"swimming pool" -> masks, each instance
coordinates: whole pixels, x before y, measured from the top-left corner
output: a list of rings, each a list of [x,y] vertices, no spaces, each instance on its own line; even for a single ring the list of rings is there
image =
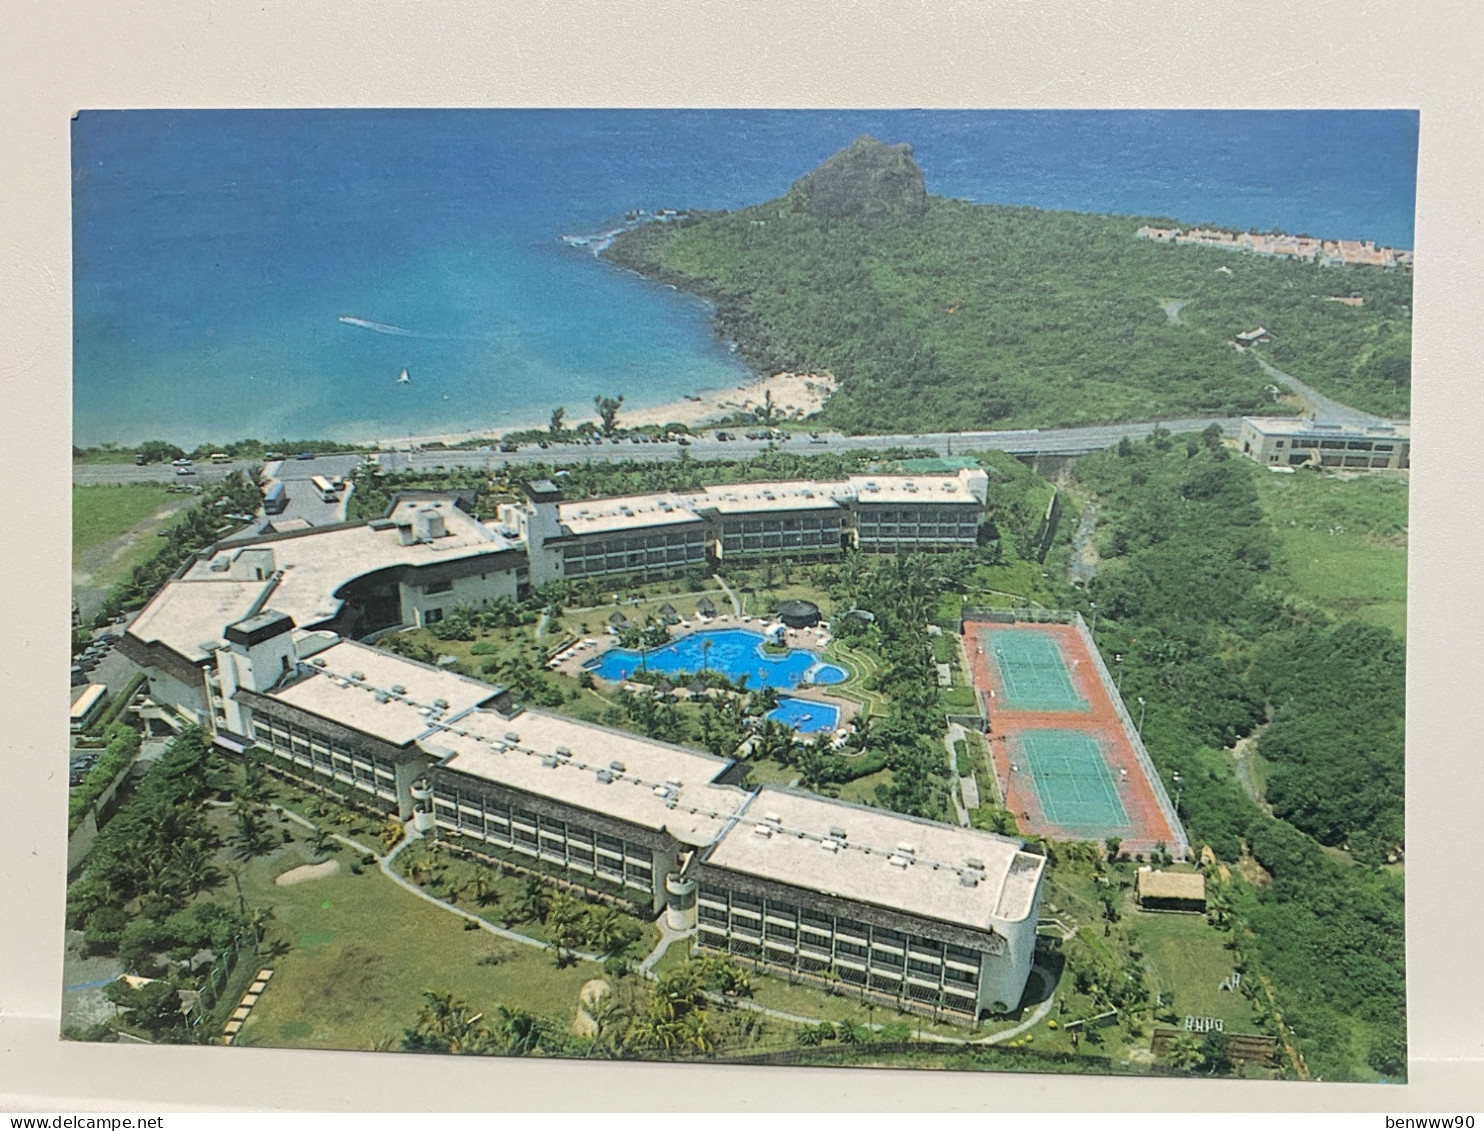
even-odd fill
[[[784,723],[800,733],[808,734],[835,730],[839,720],[839,711],[837,707],[812,700],[790,697],[780,697],[778,707],[767,713],[767,717]]]
[[[643,664],[648,670],[670,675],[716,671],[734,680],[746,675],[748,688],[772,687],[786,690],[802,683],[837,684],[847,679],[847,673],[837,666],[824,662],[816,653],[803,649],[791,649],[787,654],[769,655],[763,651],[764,637],[760,633],[739,629],[720,629],[695,633],[658,648],[650,649],[643,656],[636,650],[613,648],[588,670],[602,678],[615,681],[625,679]]]

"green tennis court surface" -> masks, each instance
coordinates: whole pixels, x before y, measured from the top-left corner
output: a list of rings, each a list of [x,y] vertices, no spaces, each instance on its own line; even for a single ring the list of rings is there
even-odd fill
[[[1077,693],[1055,638],[1047,633],[1030,630],[1005,629],[988,633],[987,645],[991,660],[999,672],[1001,683],[1001,708],[1035,711],[1086,711],[1090,706]]]
[[[1131,826],[1097,741],[1089,735],[1071,730],[1039,730],[1025,732],[1020,737],[1020,756],[1029,768],[1045,819],[1049,823],[1071,830],[1090,829],[1100,832]]]

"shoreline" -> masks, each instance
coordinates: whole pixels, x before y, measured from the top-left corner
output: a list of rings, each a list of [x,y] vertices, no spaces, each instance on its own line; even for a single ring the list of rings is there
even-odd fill
[[[833,375],[824,372],[798,373],[785,371],[719,390],[705,390],[682,399],[648,407],[630,409],[626,404],[618,413],[618,426],[628,428],[676,423],[692,428],[760,407],[770,391],[780,420],[801,420],[821,410],[839,384]],[[432,444],[455,445],[477,440],[498,440],[506,434],[521,432],[547,432],[550,418],[511,422],[496,428],[389,436],[369,436],[352,439],[350,443],[387,449]],[[569,429],[596,417],[573,414],[566,423]]]

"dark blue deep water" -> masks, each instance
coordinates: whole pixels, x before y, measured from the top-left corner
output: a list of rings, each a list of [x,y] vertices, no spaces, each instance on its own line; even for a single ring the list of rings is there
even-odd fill
[[[185,444],[247,436],[351,439],[482,428],[545,417],[555,404],[582,420],[597,393],[622,393],[637,406],[744,380],[749,374],[712,335],[702,302],[607,267],[559,237],[608,230],[633,208],[736,208],[768,199],[862,133],[913,144],[931,192],[981,201],[1087,211],[1148,214],[1412,246],[1418,116],[1412,112],[788,112],[784,111],[340,111],[84,112],[74,123],[75,440],[87,444],[164,436]],[[381,328],[340,323],[343,315]],[[405,366],[414,383],[394,381]]]

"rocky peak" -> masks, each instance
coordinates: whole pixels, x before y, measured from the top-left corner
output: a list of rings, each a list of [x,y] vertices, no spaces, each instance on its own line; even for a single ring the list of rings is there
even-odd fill
[[[788,195],[807,212],[825,219],[853,219],[871,225],[915,222],[927,210],[927,197],[923,173],[914,160],[912,147],[906,143],[889,145],[864,135],[794,183]]]

